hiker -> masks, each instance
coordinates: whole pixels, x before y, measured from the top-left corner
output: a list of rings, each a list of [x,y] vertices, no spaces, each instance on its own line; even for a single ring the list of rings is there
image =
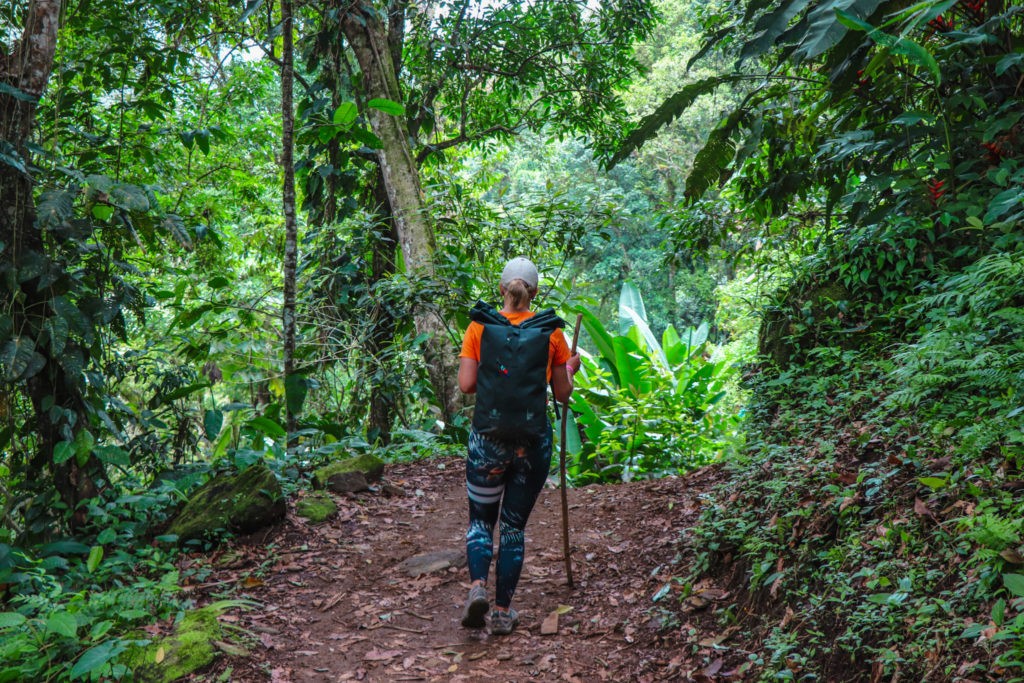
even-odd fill
[[[573,376],[580,366],[579,354],[572,355],[561,330],[565,323],[551,309],[535,314],[529,307],[538,290],[538,270],[527,258],[517,257],[506,263],[499,284],[504,307],[500,310],[479,301],[471,312],[472,320],[464,336],[458,374],[460,390],[478,395],[469,440],[466,474],[470,524],[466,535],[468,564],[471,586],[460,623],[467,628],[483,628],[490,605],[486,585],[493,554],[493,529],[500,516],[498,555],[495,570],[494,610],[490,613],[490,633],[497,636],[511,633],[518,623],[518,613],[510,606],[521,573],[524,556],[524,528],[549,472],[552,453],[552,429],[547,413],[547,387],[550,383],[557,401],[567,403],[573,388]]]

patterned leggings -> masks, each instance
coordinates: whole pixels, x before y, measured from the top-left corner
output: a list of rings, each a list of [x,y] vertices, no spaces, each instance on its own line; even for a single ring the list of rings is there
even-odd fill
[[[473,429],[470,434],[466,472],[470,524],[466,535],[468,564],[471,581],[482,580],[486,582],[493,554],[493,531],[500,514],[499,552],[496,567],[495,604],[500,607],[509,607],[521,573],[524,556],[524,530],[529,516],[548,475],[552,453],[552,433],[549,425],[544,436],[534,444],[514,444],[481,436]]]

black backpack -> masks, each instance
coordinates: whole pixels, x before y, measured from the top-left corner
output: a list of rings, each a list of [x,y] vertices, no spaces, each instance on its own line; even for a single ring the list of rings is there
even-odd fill
[[[471,319],[484,325],[480,345],[480,362],[477,377],[477,397],[472,426],[478,433],[506,441],[521,442],[535,441],[544,435],[547,425],[547,376],[550,336],[554,330],[564,327],[565,323],[552,309],[543,310],[515,326],[491,305],[479,300],[470,312]]]

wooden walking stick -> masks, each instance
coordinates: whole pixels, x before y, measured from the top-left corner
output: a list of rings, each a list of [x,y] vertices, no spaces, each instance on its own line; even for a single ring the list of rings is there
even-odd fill
[[[561,497],[563,542],[563,552],[567,577],[567,583],[570,588],[574,587],[570,550],[568,519],[568,511],[566,473],[566,448],[567,421],[569,410],[569,405],[567,401],[563,406],[560,429],[560,475]],[[575,355],[576,353],[582,318],[582,314],[578,314],[574,330],[571,349],[571,355]]]

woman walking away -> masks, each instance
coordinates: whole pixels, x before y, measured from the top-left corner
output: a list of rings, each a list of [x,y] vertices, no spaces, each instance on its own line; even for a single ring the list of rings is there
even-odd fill
[[[500,312],[479,300],[471,312],[472,321],[464,336],[458,376],[461,391],[478,394],[469,440],[466,474],[470,524],[466,536],[471,586],[460,623],[467,628],[483,628],[490,605],[486,586],[493,553],[493,529],[499,520],[499,546],[495,572],[494,610],[490,612],[490,632],[496,636],[511,633],[518,623],[518,614],[510,607],[522,568],[524,556],[524,528],[549,472],[552,453],[552,429],[547,413],[547,387],[550,382],[557,401],[566,403],[572,392],[574,374],[580,366],[579,356],[571,354],[561,329],[565,323],[550,309],[535,314],[529,307],[538,290],[538,270],[528,259],[520,257],[510,260],[501,274],[500,291],[504,304]]]

